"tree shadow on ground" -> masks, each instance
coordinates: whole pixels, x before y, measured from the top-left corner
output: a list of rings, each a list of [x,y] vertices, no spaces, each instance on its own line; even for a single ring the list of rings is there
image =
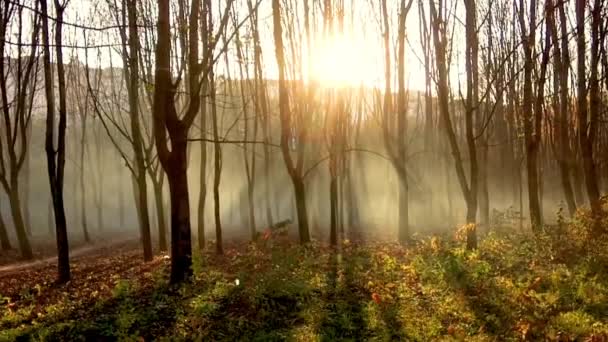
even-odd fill
[[[174,325],[179,307],[179,303],[173,299],[177,295],[178,289],[165,286],[159,287],[150,286],[142,288],[126,288],[112,297],[102,301],[82,303],[74,306],[67,306],[65,310],[42,318],[39,322],[21,331],[15,336],[15,340],[20,341],[42,340],[47,341],[63,341],[68,340],[81,341],[113,341],[123,339],[142,338],[146,340],[151,340],[156,336],[162,335],[166,329],[170,329]]]
[[[323,298],[324,312],[325,314],[319,326],[319,334],[322,341],[345,340],[363,340],[369,336],[366,326],[365,317],[362,306],[361,289],[358,289],[354,281],[355,273],[355,266],[349,256],[345,256],[339,250],[333,250],[329,256],[329,271],[327,275],[327,286],[324,292]]]
[[[402,328],[396,317],[398,310],[398,305],[385,306],[378,303],[370,303],[371,294],[361,283],[362,273],[370,267],[371,256],[367,254],[359,255],[353,255],[335,250],[330,254],[330,268],[326,290],[324,296],[324,310],[325,314],[319,327],[318,333],[323,341],[346,340],[363,341],[375,338],[390,340],[399,340],[403,337],[400,333]],[[368,304],[380,311],[381,326],[370,325],[370,308]]]
[[[482,325],[478,329],[497,338],[507,333],[516,323],[516,318],[510,313],[517,312],[516,308],[507,307],[507,293],[493,282],[490,278],[477,279],[472,273],[474,271],[461,264],[456,256],[449,254],[444,258],[443,276],[450,289],[455,293],[462,294],[466,301],[467,308],[471,310],[474,315],[476,321]]]

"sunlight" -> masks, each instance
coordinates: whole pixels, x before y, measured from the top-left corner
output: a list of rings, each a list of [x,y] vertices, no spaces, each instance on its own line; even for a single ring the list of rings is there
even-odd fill
[[[363,40],[345,36],[336,36],[329,39],[323,39],[312,52],[310,57],[311,73],[311,79],[325,87],[368,86],[372,87],[378,85],[380,80],[377,75],[382,75],[381,69],[377,70],[383,66],[374,61],[374,57]]]

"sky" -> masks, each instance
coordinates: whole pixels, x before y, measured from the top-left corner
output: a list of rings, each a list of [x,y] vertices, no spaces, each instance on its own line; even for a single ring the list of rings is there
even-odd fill
[[[311,65],[310,76],[326,86],[353,85],[362,85],[370,87],[384,87],[384,51],[380,18],[379,1],[345,0],[347,16],[345,24],[344,35],[336,35],[328,39],[323,39],[320,8],[316,7],[312,9],[317,19],[310,28],[318,34],[313,35],[309,64],[306,60],[308,54],[304,51],[305,65]],[[111,45],[115,47],[88,48],[88,64],[94,67],[122,67],[122,61],[118,51],[119,40],[117,30],[97,31],[66,25],[64,29],[65,44],[78,46],[91,45]],[[408,88],[415,90],[424,90],[425,74],[423,65],[420,60],[422,53],[418,28],[419,24],[419,11],[415,2],[409,13],[407,21],[406,80]],[[71,0],[65,14],[65,21],[91,27],[103,27],[115,24],[115,20],[109,15],[107,2],[91,0]],[[274,47],[271,0],[262,0],[259,9],[259,22],[266,78],[273,79],[278,78]],[[396,89],[396,58],[395,51],[398,15],[398,1],[389,1],[392,52],[393,84]],[[450,77],[456,82],[464,80],[461,58],[455,55]],[[64,50],[65,57],[75,57],[83,63],[87,60],[85,50],[81,48],[69,49]],[[236,53],[233,48],[228,50],[228,56],[232,77],[237,77]],[[245,0],[236,0],[235,4],[240,21],[245,19],[248,12]],[[217,67],[216,75],[226,75],[226,68],[223,57]],[[292,1],[299,6],[298,13],[303,16],[302,1]],[[246,24],[242,29],[241,36],[246,36],[249,29]],[[215,16],[219,17],[220,7],[225,1],[219,1]],[[288,20],[300,20],[300,28],[303,20],[292,15]],[[455,41],[461,41],[456,34]],[[85,45],[85,36],[89,43]],[[231,26],[228,32],[234,31]]]

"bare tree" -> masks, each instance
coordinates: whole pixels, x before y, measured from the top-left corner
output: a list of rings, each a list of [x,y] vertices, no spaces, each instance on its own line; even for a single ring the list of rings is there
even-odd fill
[[[279,106],[281,126],[281,149],[283,158],[289,175],[294,187],[300,243],[308,243],[310,239],[306,198],[306,191],[303,174],[303,151],[305,147],[306,125],[304,122],[299,122],[300,125],[297,137],[293,136],[294,126],[294,116],[290,107],[288,86],[286,76],[286,62],[284,49],[281,7],[279,0],[273,0],[272,4],[273,20],[273,32],[275,47],[275,54],[278,66],[279,80]],[[298,158],[295,162],[290,150],[290,144],[294,139],[297,140]]]
[[[474,0],[467,0],[466,12],[467,16],[467,96],[465,115],[465,130],[470,167],[468,181],[467,179],[463,160],[452,121],[449,102],[450,96],[447,67],[448,63],[447,56],[448,39],[447,30],[447,20],[442,1],[438,9],[434,2],[430,2],[431,23],[435,50],[435,60],[437,72],[437,94],[441,119],[454,160],[454,164],[460,187],[467,205],[466,221],[468,225],[467,232],[467,249],[477,248],[477,240],[475,227],[477,210],[477,159],[473,121],[476,108],[477,98],[473,88],[477,86],[476,77],[477,59],[475,46],[477,42],[476,33],[476,9]]]
[[[184,114],[180,117],[176,108],[176,95],[178,84],[173,81],[171,63],[172,44],[170,22],[170,2],[166,0],[158,0],[157,44],[156,48],[153,123],[155,142],[159,160],[168,177],[171,203],[171,282],[176,283],[186,280],[192,274],[191,263],[191,236],[189,196],[187,172],[188,162],[187,148],[189,131],[199,111],[201,100],[200,91],[202,86],[200,78],[209,74],[216,60],[212,54],[219,37],[228,21],[233,0],[227,0],[217,33],[213,35],[212,43],[203,54],[203,59],[207,58],[212,62],[203,70],[199,61],[199,18],[202,6],[199,0],[192,0],[189,7],[188,43],[186,51],[188,98],[188,102]],[[182,2],[179,6],[186,6]],[[224,46],[222,52],[228,47]]]
[[[566,2],[560,1],[556,4],[551,0],[549,0],[547,6],[554,9],[553,11],[549,10],[547,19],[551,28],[552,39],[555,43],[554,47],[555,51],[553,58],[554,80],[554,91],[556,95],[554,96],[555,128],[555,135],[557,142],[554,149],[560,172],[560,178],[569,213],[572,217],[576,210],[576,203],[571,178],[572,151],[570,150],[569,125],[569,104],[570,100],[569,91],[569,72],[570,60],[568,32],[565,6]],[[560,25],[560,30],[558,37],[557,20],[555,12],[559,11]]]
[[[141,232],[144,255],[144,260],[149,261],[153,259],[148,207],[148,203],[145,156],[144,155],[144,147],[140,124],[139,93],[139,59],[140,47],[137,23],[137,0],[123,0],[123,12],[126,6],[128,26],[128,39],[125,32],[121,30],[121,36],[123,43],[123,58],[125,66],[125,78],[128,83],[129,108],[131,125],[132,144],[135,162],[134,175],[137,185],[137,194],[138,198],[137,203],[139,208],[141,224]]]
[[[0,1],[0,57],[0,95],[2,103],[2,114],[3,120],[0,128],[3,134],[0,138],[0,183],[8,196],[14,225],[22,257],[30,260],[33,256],[25,225],[20,190],[19,176],[26,158],[28,146],[27,133],[27,128],[31,123],[33,101],[36,91],[35,85],[38,69],[37,57],[39,24],[40,18],[35,13],[31,18],[32,29],[29,42],[24,42],[24,29],[24,21],[29,18],[22,13],[24,9],[21,3],[9,0]],[[7,43],[9,34],[16,38],[17,49],[15,58],[11,58]],[[22,54],[29,49],[29,55]],[[30,47],[25,49],[21,46]]]
[[[63,194],[65,159],[67,117],[65,69],[63,61],[62,38],[63,15],[69,1],[62,3],[58,0],[54,0],[54,6],[56,14],[55,38],[59,99],[59,105],[58,110],[59,118],[57,136],[57,147],[55,148],[54,140],[55,120],[55,100],[54,95],[49,33],[48,12],[46,0],[40,0],[40,6],[42,14],[42,25],[44,49],[44,67],[47,113],[46,122],[46,134],[45,145],[48,167],[48,173],[54,212],[58,260],[58,283],[64,283],[70,280],[69,249]]]
[[[576,21],[577,71],[577,104],[578,134],[583,167],[586,190],[593,216],[596,221],[600,217],[602,210],[600,200],[600,194],[594,159],[594,147],[598,131],[600,109],[599,82],[598,76],[600,35],[599,28],[602,20],[600,16],[603,1],[595,0],[591,15],[591,37],[590,66],[588,72],[586,67],[587,53],[586,30],[586,9],[588,1],[577,0],[575,5]],[[587,83],[587,73],[589,73],[589,80]],[[597,223],[595,229],[600,229]]]

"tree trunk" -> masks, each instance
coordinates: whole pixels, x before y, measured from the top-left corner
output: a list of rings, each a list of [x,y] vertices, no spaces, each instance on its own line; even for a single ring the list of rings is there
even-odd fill
[[[55,10],[57,14],[57,22],[55,34],[55,38],[59,95],[59,120],[57,136],[58,142],[56,151],[54,145],[54,122],[55,116],[53,86],[53,81],[50,60],[51,59],[47,10],[46,0],[41,0],[43,27],[45,84],[47,108],[45,148],[47,154],[48,174],[54,211],[58,262],[58,283],[64,283],[70,280],[69,249],[63,194],[65,158],[65,141],[67,121],[65,72],[64,67],[62,49],[62,28],[65,6],[60,5],[58,1],[55,2]]]
[[[301,243],[306,243],[310,242],[310,236],[308,228],[309,227],[308,222],[306,196],[304,180],[300,178],[296,178],[292,180],[294,186],[295,200],[296,204],[296,208],[298,220],[298,229]]]
[[[197,234],[199,250],[203,250],[206,244],[205,231],[205,209],[207,193],[207,143],[203,138],[199,145],[200,151],[199,184],[200,184],[198,201],[197,216]],[[200,121],[200,126],[201,136],[204,138],[207,133],[207,105],[206,96],[208,95],[209,79],[207,76],[203,76],[201,87],[201,94]],[[200,20],[201,28],[201,38],[203,51],[208,51],[210,35],[206,17],[202,15]],[[210,65],[209,58],[205,58],[203,62],[204,67],[209,69]]]
[[[30,206],[30,197],[31,175],[31,151],[29,148],[26,152],[25,161],[23,165],[24,182],[23,191],[23,203],[25,203],[24,210],[24,221],[26,229],[28,236],[31,236],[32,234]],[[27,128],[27,141],[31,141],[33,123],[30,123]]]
[[[163,181],[152,181],[154,192],[158,230],[159,248],[161,252],[167,251],[167,232],[165,212],[164,204],[163,187]]]
[[[80,152],[79,157],[80,157],[79,178],[80,193],[81,225],[82,226],[84,239],[86,243],[90,243],[90,238],[88,230],[87,215],[86,204],[87,200],[85,180],[85,162],[84,162],[86,138],[86,118],[83,116],[81,119]]]
[[[407,152],[408,148],[407,143],[407,104],[405,80],[405,62],[406,26],[406,17],[412,2],[411,0],[406,6],[406,0],[401,0],[400,6],[398,42],[398,107],[396,143],[397,147],[397,155],[393,159],[393,163],[398,163],[397,172],[398,170],[399,190],[399,242],[406,245],[410,240],[409,223],[409,188],[407,168]],[[386,30],[389,29],[387,24]]]
[[[171,206],[171,283],[178,283],[188,279],[192,276],[190,211],[189,204],[187,164],[188,131],[199,112],[200,107],[199,84],[200,70],[198,48],[198,15],[200,10],[199,1],[193,0],[190,12],[188,63],[189,104],[183,118],[178,117],[175,101],[175,86],[172,81],[171,71],[171,49],[170,0],[158,0],[157,5],[158,12],[157,33],[155,85],[153,103],[153,120],[154,140],[159,160],[168,177],[169,183]],[[169,151],[169,142],[171,147]]]
[[[558,150],[558,164],[560,172],[560,178],[569,213],[571,217],[575,214],[576,208],[576,203],[572,184],[570,176],[571,172],[569,165],[572,161],[572,152],[570,151],[569,126],[569,86],[570,58],[567,20],[564,7],[564,2],[560,1],[558,5],[560,20],[560,24],[561,40],[557,34],[557,27],[554,16],[551,17],[552,21],[552,32],[554,39],[556,52],[554,55],[554,60],[557,78],[556,81],[559,93],[559,100],[557,108],[559,113],[557,125]]]
[[[31,246],[28,238],[24,221],[21,209],[21,201],[19,191],[19,189],[15,175],[12,182],[11,187],[9,194],[9,202],[11,210],[14,225],[21,252],[22,258],[25,260],[31,260],[33,257]]]
[[[337,230],[338,222],[337,212],[338,190],[337,178],[332,176],[330,180],[330,187],[329,185],[330,193],[330,245],[335,247],[338,243]]]
[[[221,219],[220,198],[220,189],[222,165],[222,154],[218,125],[217,107],[215,95],[216,90],[213,70],[209,74],[210,80],[210,95],[213,133],[214,141],[214,180],[213,187],[214,209],[215,230],[216,236],[216,254],[223,255],[223,244]]]
[[[141,174],[136,176],[136,180],[138,189],[137,193],[139,206],[141,224],[140,229],[141,236],[141,240],[143,247],[144,261],[151,261],[153,257],[151,237],[149,215],[147,202],[147,190],[146,175],[145,170],[140,170]]]
[[[483,138],[482,145],[480,149],[479,168],[479,208],[481,223],[484,228],[488,229],[490,225],[490,204],[488,184],[488,141]]]
[[[467,22],[467,59],[466,63],[467,75],[467,97],[465,115],[465,132],[470,163],[470,185],[467,179],[464,164],[450,114],[449,93],[446,46],[446,32],[440,28],[442,20],[442,8],[436,9],[434,3],[430,2],[433,31],[433,39],[435,47],[435,58],[438,76],[437,88],[439,105],[439,111],[452,155],[458,180],[462,193],[467,205],[466,224],[476,224],[477,200],[478,190],[477,186],[478,176],[477,154],[473,129],[473,119],[478,108],[478,98],[477,89],[478,85],[477,52],[476,19],[476,11],[474,1],[467,0],[466,4]],[[476,248],[476,231],[473,226],[467,233],[467,249]]]
[[[104,164],[102,152],[101,133],[99,132],[100,128],[96,126],[97,130],[95,133],[95,149],[97,168],[97,177],[96,181],[97,185],[96,189],[95,200],[97,219],[97,228],[99,232],[103,232],[104,228],[103,204],[104,184],[104,172],[103,168]]]
[[[7,229],[1,213],[0,214],[0,247],[2,251],[6,251],[12,249],[8,235]]]
[[[281,22],[280,5],[280,0],[272,0],[273,26],[273,34],[275,45],[275,49],[279,75],[279,103],[281,127],[281,150],[286,167],[292,181],[294,189],[298,220],[298,226],[300,241],[303,244],[310,242],[310,237],[305,194],[305,186],[301,171],[304,147],[304,141],[298,139],[299,159],[296,166],[290,152],[290,143],[292,139],[292,115],[289,103],[285,66],[286,67],[283,42],[283,34]],[[300,127],[298,138],[304,137],[303,131],[307,127]]]
[[[129,32],[128,41],[128,55],[126,52],[124,59],[128,67],[125,69],[128,86],[130,125],[135,163],[135,177],[138,189],[137,194],[138,196],[137,201],[139,205],[141,242],[143,246],[144,261],[151,261],[153,257],[151,236],[147,189],[146,166],[144,152],[143,140],[141,130],[139,107],[139,41],[137,23],[137,0],[128,0],[126,4],[127,8]],[[127,51],[126,42],[123,42],[125,52]]]
[[[538,168],[537,164],[538,154],[538,139],[541,138],[536,136],[535,127],[536,118],[533,103],[533,87],[532,80],[534,65],[534,58],[533,54],[534,50],[536,26],[536,1],[531,1],[530,6],[530,16],[528,28],[526,28],[525,19],[524,8],[519,8],[519,18],[524,51],[524,70],[523,103],[522,110],[524,126],[524,134],[526,157],[529,211],[533,230],[537,231],[541,228],[542,222],[542,215],[540,206],[538,182]],[[529,28],[530,32],[526,32]]]
[[[597,130],[597,111],[589,109],[587,98],[590,93],[586,79],[587,72],[586,65],[587,48],[586,47],[586,30],[585,26],[587,1],[581,0],[577,0],[575,5],[576,11],[577,55],[577,100],[578,132],[584,177],[587,194],[594,219],[597,219],[601,213],[601,209],[599,189],[596,176],[596,167],[593,158],[593,154],[594,142]],[[589,82],[589,87],[597,84],[597,74],[593,62],[594,57],[592,54],[591,76]],[[592,51],[595,39],[592,36]]]
[[[171,283],[177,283],[181,282],[192,276],[191,243],[191,236],[189,210],[189,201],[187,171],[187,136],[184,131],[179,143],[172,138],[173,146],[171,162],[168,166],[167,172],[170,190],[171,208]]]
[[[399,239],[400,243],[405,244],[410,243],[409,221],[409,217],[408,192],[409,194],[407,182],[400,181],[399,194]]]
[[[207,191],[206,179],[207,149],[205,142],[201,142],[200,149],[201,149],[200,170],[199,179],[200,187],[199,191],[198,208],[198,224],[197,228],[199,249],[204,249],[206,241],[205,236],[205,207]],[[205,119],[201,118],[201,127],[206,127]],[[200,129],[205,133],[205,128]],[[200,115],[204,118],[204,112]]]

